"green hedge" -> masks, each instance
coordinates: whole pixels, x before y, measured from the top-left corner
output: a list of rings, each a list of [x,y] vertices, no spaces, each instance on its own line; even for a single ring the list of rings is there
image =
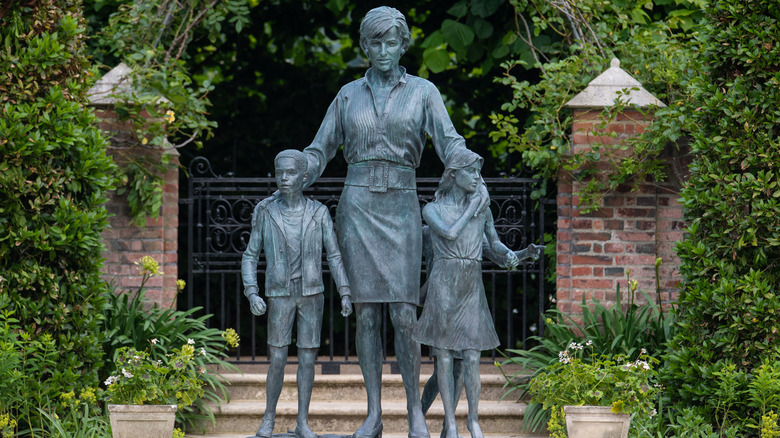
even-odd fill
[[[746,395],[762,361],[777,362],[780,351],[780,163],[780,26],[780,11],[775,0],[725,0],[713,2],[708,8],[704,58],[710,69],[696,84],[700,106],[694,114],[699,127],[692,146],[695,161],[682,196],[690,226],[688,235],[678,248],[685,280],[678,307],[680,331],[672,343],[664,375],[668,378],[673,400],[695,408],[701,415],[725,431],[730,425],[740,428],[740,436],[754,436],[763,411],[780,412],[780,403],[762,406]]]
[[[0,10],[0,173],[0,293],[6,297],[0,303],[6,320],[4,339],[29,339],[19,345],[40,342],[53,350],[54,359],[25,355],[21,371],[14,375],[18,384],[0,386],[7,394],[0,394],[0,412],[18,417],[20,431],[41,425],[36,407],[51,409],[62,406],[58,402],[60,394],[98,387],[97,369],[103,362],[99,318],[108,288],[100,278],[102,242],[100,233],[106,225],[105,194],[113,185],[114,164],[106,155],[106,143],[96,126],[93,112],[86,107],[85,95],[91,75],[84,51],[85,34],[80,2],[67,0],[39,1],[5,1]]]

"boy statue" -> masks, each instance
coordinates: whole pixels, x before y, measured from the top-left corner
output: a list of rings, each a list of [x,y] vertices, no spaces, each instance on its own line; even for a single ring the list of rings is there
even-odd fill
[[[297,373],[298,397],[298,412],[295,438],[318,438],[308,425],[308,414],[314,378],[314,363],[319,346],[324,304],[324,288],[321,269],[322,251],[324,245],[329,266],[341,298],[342,315],[347,316],[352,313],[351,293],[328,209],[320,203],[304,197],[302,191],[309,178],[306,159],[302,152],[295,150],[284,150],[275,157],[275,177],[279,192],[277,196],[258,204],[253,213],[250,240],[242,259],[242,275],[245,295],[249,300],[252,313],[258,317],[268,311],[268,353],[270,361],[266,385],[267,404],[262,423],[255,436],[270,438],[274,428],[276,408],[281,391],[289,344],[291,343],[293,322],[297,318],[297,351],[299,363]],[[257,281],[257,265],[261,248],[265,253],[267,264],[265,279],[265,292],[267,303],[259,296]]]

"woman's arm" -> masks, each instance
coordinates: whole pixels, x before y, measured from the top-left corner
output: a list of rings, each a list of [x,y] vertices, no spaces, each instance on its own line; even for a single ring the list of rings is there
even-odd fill
[[[323,172],[327,163],[334,157],[339,148],[344,142],[343,130],[341,120],[341,101],[343,88],[330,105],[317,133],[311,144],[303,150],[308,163],[308,167],[307,171],[309,178],[305,183],[305,187],[309,186],[318,179]]]
[[[460,216],[450,225],[445,223],[435,206],[436,202],[430,203],[423,208],[423,217],[430,228],[434,232],[448,240],[455,240],[463,230],[465,226],[477,210],[481,202],[480,196],[476,193],[469,197],[469,203]]]

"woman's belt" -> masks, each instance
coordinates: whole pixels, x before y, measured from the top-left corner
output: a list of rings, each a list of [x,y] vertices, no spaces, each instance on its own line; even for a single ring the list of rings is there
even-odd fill
[[[401,189],[416,190],[416,173],[413,168],[392,163],[385,161],[365,161],[349,165],[345,185],[368,187],[371,192],[386,192],[388,188],[395,189]]]

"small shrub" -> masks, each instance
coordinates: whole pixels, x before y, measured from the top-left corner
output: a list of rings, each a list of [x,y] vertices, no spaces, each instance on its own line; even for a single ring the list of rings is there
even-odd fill
[[[672,334],[675,326],[673,317],[664,314],[659,304],[655,303],[628,277],[629,289],[628,293],[629,301],[624,310],[620,287],[617,288],[616,303],[608,307],[596,300],[590,305],[583,299],[582,305],[583,313],[580,321],[556,309],[548,310],[543,337],[537,336],[528,339],[538,344],[527,350],[506,349],[506,359],[499,367],[504,367],[511,364],[520,366],[520,371],[510,375],[504,374],[507,380],[505,397],[521,398],[527,395],[532,379],[558,365],[560,359],[559,354],[574,344],[588,344],[593,355],[581,358],[586,364],[594,357],[606,357],[621,356],[633,361],[643,354],[659,358],[664,352],[666,343]],[[527,407],[524,424],[526,429],[538,431],[549,421],[550,411],[543,408],[541,404],[532,402]],[[640,305],[635,302],[636,294],[644,294],[648,303]]]
[[[106,337],[103,347],[110,362],[102,368],[100,374],[103,381],[122,370],[115,365],[124,350],[132,349],[143,352],[149,349],[148,358],[153,361],[165,360],[181,346],[196,345],[198,349],[192,360],[193,369],[207,371],[197,377],[206,390],[191,406],[180,406],[177,412],[177,421],[185,427],[196,426],[203,420],[214,421],[214,416],[209,403],[225,403],[230,400],[226,383],[215,369],[228,370],[238,370],[235,366],[227,362],[226,349],[238,347],[238,336],[232,328],[225,331],[205,326],[210,315],[196,316],[203,309],[198,307],[184,311],[158,308],[144,309],[145,285],[150,277],[159,273],[159,265],[150,257],[144,257],[140,263],[142,282],[136,291],[112,294],[103,313],[103,327]],[[183,289],[182,281],[179,289]]]
[[[602,357],[591,354],[587,361],[583,360],[583,352],[591,348],[592,342],[588,341],[584,344],[573,343],[560,353],[558,362],[544,370],[531,379],[528,390],[533,403],[541,404],[544,410],[553,410],[548,425],[552,437],[564,438],[566,434],[561,432],[565,429],[565,416],[560,414],[563,406],[571,405],[610,406],[612,412],[634,414],[632,423],[648,419],[656,414],[655,405],[659,389],[656,385],[656,373],[653,366],[658,361],[642,353],[636,361],[628,361],[622,356]]]

